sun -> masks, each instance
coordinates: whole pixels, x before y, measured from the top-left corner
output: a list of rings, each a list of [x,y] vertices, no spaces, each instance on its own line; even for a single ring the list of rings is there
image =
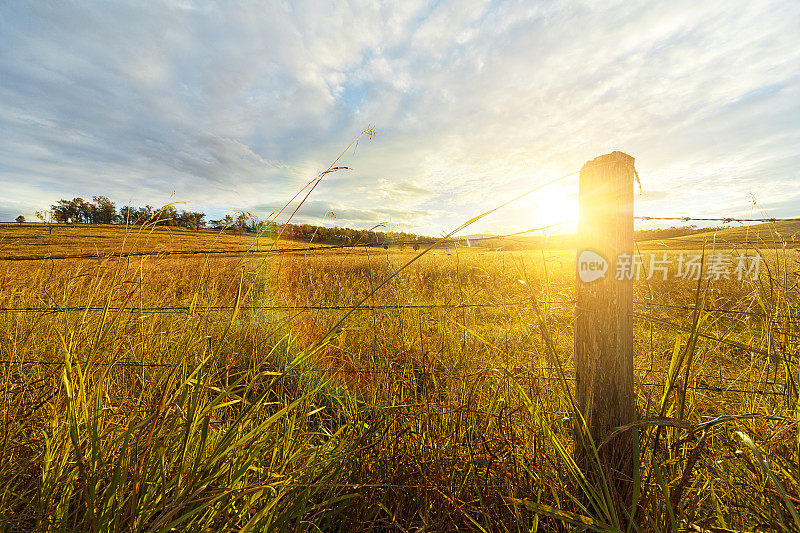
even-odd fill
[[[577,192],[572,192],[565,188],[558,189],[553,187],[553,189],[545,191],[535,197],[531,203],[531,213],[533,222],[535,226],[540,227],[550,225],[558,225],[558,227],[568,228],[576,225],[578,217],[578,201]]]

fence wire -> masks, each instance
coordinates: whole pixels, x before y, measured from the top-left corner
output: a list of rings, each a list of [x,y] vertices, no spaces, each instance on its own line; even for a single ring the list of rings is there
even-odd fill
[[[465,379],[488,375],[503,378],[522,378],[528,381],[541,381],[550,382],[557,381],[576,382],[575,376],[541,375],[542,369],[500,369],[495,367],[479,370],[459,371],[410,369],[401,370],[343,369],[338,370],[314,368],[279,370],[261,370],[233,365],[224,367],[227,372],[247,371],[264,372],[277,378],[298,377],[307,374],[326,374],[332,376],[365,375],[392,377],[413,377],[417,379],[433,376],[438,378]],[[697,373],[692,375],[696,380],[717,379],[724,382],[719,385],[697,383],[681,386],[684,391],[706,391],[727,394],[747,394],[773,396],[785,396],[785,390],[776,391],[763,388],[744,388],[725,385],[725,380],[733,383],[749,383],[784,387],[783,383],[723,377],[712,374]],[[189,365],[174,363],[153,363],[130,361],[104,362],[84,362],[70,362],[77,367],[159,368],[173,369]],[[36,365],[59,367],[65,365],[65,361],[50,361],[30,360],[26,361],[0,360],[1,365]],[[636,381],[635,385],[640,388],[649,387],[664,388],[665,382]],[[11,389],[21,392],[27,385],[11,385]],[[637,367],[636,372],[649,373],[654,371]],[[575,368],[565,367],[560,370],[574,373]],[[0,393],[9,392],[9,386],[0,389]],[[430,401],[416,406],[431,406]]]
[[[0,307],[0,313],[32,313],[36,314],[106,312],[169,314],[238,311],[368,311],[510,309],[527,312],[543,306],[563,306],[555,309],[568,310],[575,308],[574,298],[536,301],[420,304],[354,305],[177,305],[145,306],[95,305]],[[297,253],[341,251],[347,249],[398,246],[450,246],[465,243],[465,238],[454,237],[448,239],[368,243],[339,244],[263,249],[222,249],[133,251],[129,252],[3,256],[0,261],[51,261],[65,259],[113,259],[135,257],[183,257],[217,255],[272,255]],[[415,369],[321,369],[313,368],[273,370],[276,375],[284,377],[306,373],[322,373],[352,375],[393,375],[406,373],[421,377],[430,375],[464,379],[481,376],[512,376],[525,374],[528,379],[549,381],[559,379],[574,381],[575,377],[542,375],[557,369],[516,367],[506,369],[491,367],[472,371]],[[686,384],[683,389],[709,392],[784,396],[785,391],[776,391],[773,387],[786,387],[786,383],[764,380],[751,380],[719,374],[699,374],[692,374],[697,381],[717,380],[718,384],[707,382]],[[798,323],[798,314],[793,312],[711,307],[661,303],[650,301],[635,301],[638,308],[684,311],[739,316],[780,322],[787,325]],[[696,335],[701,338],[734,347],[743,351],[777,360],[787,356],[790,362],[793,354],[784,355],[688,328],[680,324],[648,314],[633,312],[633,318]],[[664,220],[732,223],[772,223],[786,221],[800,221],[800,218],[756,218],[665,216],[636,216],[635,220],[646,221]],[[120,360],[111,362],[83,361],[74,364],[100,366],[144,368],[177,368],[186,364]],[[64,361],[0,359],[0,363],[6,367],[18,365],[62,366]],[[800,241],[788,240],[730,241],[734,245],[797,245]],[[546,228],[533,228],[524,231],[481,238],[469,238],[473,241],[501,239],[539,231]],[[677,239],[676,243],[709,244],[708,240],[690,237]],[[637,373],[668,375],[667,370],[636,368]],[[663,387],[664,383],[638,380],[638,387]],[[251,367],[233,365],[225,367],[231,371],[258,370]],[[574,373],[574,368],[565,367],[558,370]],[[571,173],[548,183],[559,181],[577,173]],[[740,384],[751,384],[759,387],[741,387]],[[789,330],[781,332],[793,336]],[[716,240],[720,244],[728,241]]]
[[[27,255],[13,256],[9,255],[0,257],[0,261],[29,261],[79,259],[106,259],[153,256],[162,257],[170,257],[216,255],[273,255],[289,253],[326,251],[370,247],[384,248],[402,246],[416,246],[420,247],[433,245],[444,246],[489,240],[496,240],[533,233],[571,222],[564,221],[558,223],[511,233],[481,237],[454,237],[443,239],[432,238],[412,241],[393,241],[369,243],[325,244],[324,245],[287,248],[247,249],[222,250],[216,249],[186,250],[164,250],[98,253],[65,254],[59,255]],[[650,221],[663,220],[684,221],[721,222],[725,224],[736,222],[744,224],[756,222],[767,223],[800,221],[800,218],[753,218],[719,217],[715,218],[680,216],[635,216],[634,220]],[[763,244],[798,245],[800,241],[792,239],[788,240],[730,241],[731,244]],[[708,241],[685,239],[681,238],[677,243],[704,243]],[[575,174],[574,172],[547,183],[554,183]],[[542,187],[541,186],[516,197],[520,198]]]

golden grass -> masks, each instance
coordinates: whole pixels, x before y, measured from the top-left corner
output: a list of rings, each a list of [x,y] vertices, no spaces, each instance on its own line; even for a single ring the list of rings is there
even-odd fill
[[[4,434],[0,472],[0,510],[8,529],[119,530],[217,529],[444,530],[550,530],[591,521],[595,530],[616,530],[626,522],[603,506],[598,480],[582,480],[559,449],[569,450],[574,418],[552,357],[571,375],[574,252],[434,251],[397,273],[411,255],[404,251],[362,248],[352,250],[264,255],[150,256],[0,262],[0,308],[83,308],[67,312],[4,311],[0,316]],[[634,530],[705,528],[794,528],[792,506],[798,503],[796,391],[797,295],[791,270],[796,254],[770,256],[771,278],[761,284],[717,283],[704,288],[705,306],[755,313],[705,314],[699,329],[692,331],[691,310],[641,307],[636,311],[687,328],[636,320],[636,377],[641,416],[664,414],[696,427],[692,432],[674,428],[640,430],[643,497],[635,510]],[[7,225],[0,228],[0,256],[97,252],[248,249],[256,245],[253,237],[202,231],[66,226]],[[694,283],[653,280],[636,284],[636,300],[684,307],[695,302]],[[367,309],[354,312],[335,330],[331,330],[351,305],[368,296]],[[746,433],[765,458],[763,463],[735,431]],[[714,416],[756,415],[705,426]],[[542,328],[553,338],[555,354],[542,342]],[[156,307],[181,308],[165,314]]]
[[[168,250],[190,250],[203,249],[207,250],[248,249],[256,242],[252,235],[238,235],[231,231],[202,230],[196,231],[178,227],[162,226],[131,226],[72,224],[10,224],[0,224],[0,257],[26,256],[33,255],[46,257],[51,256],[83,254],[107,255],[113,253],[148,252],[156,252]]]

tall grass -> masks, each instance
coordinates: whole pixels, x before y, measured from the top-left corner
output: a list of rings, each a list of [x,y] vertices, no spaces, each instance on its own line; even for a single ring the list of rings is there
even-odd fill
[[[633,500],[620,507],[600,464],[581,471],[571,455],[575,432],[591,440],[572,399],[572,308],[574,275],[571,252],[510,253],[463,250],[449,256],[436,247],[421,255],[367,248],[335,252],[276,255],[265,261],[232,257],[194,258],[151,257],[0,263],[0,307],[85,307],[81,313],[4,313],[0,318],[4,434],[0,446],[0,520],[5,530],[111,531],[324,530],[646,531],[797,530],[798,485],[797,362],[797,302],[790,273],[791,257],[771,257],[769,276],[754,284],[651,282],[636,287],[636,299],[698,309],[651,308],[646,315],[682,326],[644,320],[636,321],[636,374],[640,422],[617,431],[635,431],[638,446]],[[170,235],[155,235],[146,228],[137,234],[107,233],[120,247],[170,246]],[[349,310],[276,310],[266,306],[353,305],[437,304],[444,307]],[[132,307],[187,306],[183,313],[130,312]],[[699,309],[724,307],[758,314],[715,313]],[[445,307],[454,304],[509,304],[495,307]],[[36,234],[16,247],[35,246]]]

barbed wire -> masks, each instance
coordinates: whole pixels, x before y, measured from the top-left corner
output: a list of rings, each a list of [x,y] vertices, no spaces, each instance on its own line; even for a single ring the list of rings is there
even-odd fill
[[[352,248],[402,246],[423,246],[432,244],[438,240],[432,237],[413,241],[394,241],[379,243],[359,243],[337,244],[260,250],[246,249],[222,250],[215,249],[187,250],[136,251],[128,252],[113,252],[105,254],[92,254],[86,253],[43,256],[35,255],[0,257],[0,261],[26,261],[76,259],[105,259],[152,256],[185,256],[239,254],[262,254],[271,255],[298,252],[312,252]],[[796,221],[800,223],[800,218],[777,218],[773,217],[763,218],[664,216],[635,216],[633,220],[651,221],[658,220],[720,222],[724,223],[739,222],[756,222],[767,223]],[[455,237],[439,241],[438,246],[444,246],[496,239],[502,239],[540,231],[556,226],[566,224],[570,221],[563,221],[557,223],[521,231],[504,234],[476,237]],[[800,241],[789,240],[785,241],[757,241],[737,242],[737,244],[796,244]],[[548,183],[554,183],[578,173],[574,172]],[[690,242],[688,239],[675,242]],[[661,240],[680,239],[676,237]]]
[[[402,304],[368,305],[359,306],[353,305],[287,305],[281,306],[261,305],[193,306],[157,306],[153,307],[97,306],[45,307],[0,307],[0,312],[41,313],[80,312],[87,311],[92,312],[115,311],[130,312],[173,313],[214,311],[252,310],[275,311],[334,310],[359,311],[390,310],[452,309],[485,308],[514,308],[524,310],[531,310],[532,301],[516,303],[469,303],[447,304]],[[535,302],[539,305],[574,304],[576,300],[551,300]]]
[[[644,301],[637,301],[633,304],[654,308],[674,309],[675,310],[698,311],[704,313],[715,313],[740,315],[783,320],[791,320],[800,317],[800,312],[797,314],[774,314],[767,312],[761,312],[724,308],[706,307],[702,306],[698,307],[693,304],[682,305],[674,304],[668,304]]]
[[[665,216],[661,217],[645,216],[635,216],[634,219],[639,220],[668,220],[691,221],[717,221],[725,223],[736,222],[761,222],[768,223],[772,222],[793,221],[800,222],[800,218],[776,218],[772,217],[768,218],[743,218],[731,217],[709,218],[701,218],[685,216]]]
[[[661,246],[677,248],[680,249],[680,245],[689,244],[703,244],[708,245],[712,244],[736,246],[755,245],[761,246],[770,245],[795,246],[800,245],[800,240],[744,240],[722,239],[715,236],[707,239],[677,237],[669,238],[647,238],[636,241],[637,245],[649,243],[657,243]]]
[[[271,311],[352,310],[364,311],[393,310],[512,308],[523,310],[532,310],[533,301],[520,302],[368,305],[363,306],[343,305],[296,305],[270,306],[260,305],[131,307],[123,306],[9,307],[0,307],[0,312],[10,313],[122,312],[135,313],[172,313],[245,310]],[[261,254],[272,255],[301,252],[312,252],[362,248],[398,246],[424,246],[433,244],[434,240],[418,240],[375,243],[339,244],[267,249],[162,250],[80,254],[9,256],[0,257],[0,261],[34,261],[64,259],[108,259],[151,256],[160,257],[247,254]],[[416,375],[428,375],[469,377],[506,371],[492,368],[468,372],[422,370],[411,368],[397,370],[335,369],[291,369],[278,373],[283,376],[304,372],[318,372],[352,374],[388,374],[406,372]],[[739,342],[696,331],[671,321],[640,313],[632,313],[633,317],[695,334],[699,337],[725,344],[753,353],[770,357],[774,354]],[[794,317],[746,310],[696,307],[692,305],[662,304],[654,302],[635,302],[649,308],[659,308],[784,319]],[[675,217],[636,216],[635,220],[651,221],[656,220],[694,221],[730,223],[800,221],[800,218]],[[781,395],[785,393],[761,389],[721,387],[709,384],[685,385],[685,389],[707,391]],[[559,224],[519,232],[483,237],[456,237],[439,241],[437,246],[444,247],[469,241],[501,239],[539,231]],[[95,365],[123,367],[176,367],[188,364],[130,361],[91,362]],[[696,374],[695,377],[772,386],[780,384],[759,380],[747,380],[710,374]],[[800,242],[795,240],[730,241],[731,244],[772,244],[793,245]],[[63,365],[65,361],[29,361],[0,360],[2,365],[21,364]],[[676,244],[709,242],[697,237],[686,239],[678,238],[658,239]],[[536,305],[573,305],[575,300],[536,301]],[[576,378],[535,375],[533,379],[551,380],[564,378],[572,382]],[[515,372],[540,372],[544,369],[514,368]],[[634,369],[638,372],[668,373],[657,369]],[[639,386],[663,386],[663,383],[641,382]],[[228,366],[230,370],[239,370],[246,367]],[[552,181],[558,181],[577,173],[572,173]],[[717,238],[716,243],[728,242]]]
[[[315,246],[291,248],[279,248],[268,250],[239,249],[233,250],[169,250],[138,252],[113,252],[105,254],[48,255],[0,256],[0,261],[12,262],[57,260],[86,259],[104,260],[137,257],[189,257],[211,255],[278,255],[287,253],[314,252],[360,248],[373,248],[386,249],[390,247],[418,245],[423,246],[433,244],[428,242],[395,242],[379,244],[350,244]],[[771,245],[794,246],[800,245],[800,240],[730,240],[714,238],[713,240],[703,239],[686,239],[682,237],[660,238],[648,238],[636,242],[648,242],[661,241],[670,245],[693,244],[705,244],[714,243],[740,246],[745,245]],[[450,245],[469,246],[463,245],[465,241],[477,241],[500,240],[506,239],[512,236],[532,232],[537,230],[527,230],[514,234],[474,238],[467,237],[439,242],[436,247],[445,248]],[[576,249],[575,245],[564,245],[554,249]],[[539,248],[532,247],[529,249],[534,250]]]
[[[701,384],[692,384],[680,387],[685,390],[740,394],[752,394],[770,396],[784,396],[786,392],[756,388],[737,388],[719,385]],[[356,369],[348,370],[304,369],[300,371],[268,372],[276,377],[296,377],[305,374],[319,373],[348,375],[353,374],[380,375],[398,375],[398,372],[365,370]],[[489,369],[481,371],[461,372],[414,370],[409,369],[401,374],[413,374],[417,379],[424,376],[430,376],[466,379],[491,373],[500,374],[507,378],[506,373],[496,369]],[[137,363],[125,361],[113,363],[94,363],[99,367],[115,366],[120,367],[153,368],[176,368],[179,364],[167,363]],[[557,381],[576,382],[576,378],[568,376],[555,376],[534,375],[524,378],[528,380],[541,381]],[[752,380],[737,380],[740,382],[771,386],[785,386],[785,383],[767,382]],[[62,366],[65,362],[28,361],[20,364],[38,364],[44,366]],[[638,387],[664,387],[665,382],[634,382]],[[376,408],[392,408],[421,406],[430,404],[404,404],[398,407],[386,406],[372,406]],[[711,374],[694,374],[695,378],[704,378],[713,377],[724,382],[725,380]],[[14,361],[0,360],[0,364],[7,364]],[[39,390],[47,386],[40,385],[32,389]],[[516,377],[522,372],[518,371],[516,376],[512,373],[512,377]],[[17,389],[23,389],[25,385],[20,385]],[[636,369],[641,372],[648,369]],[[736,382],[735,378],[727,381]]]
[[[690,328],[662,319],[635,312],[630,314],[635,318],[657,323],[677,329],[685,332],[692,333],[700,337],[717,342],[729,345],[743,350],[748,352],[757,354],[768,357],[774,357],[774,353],[767,352],[735,341],[725,339],[697,331],[694,331]]]
[[[434,242],[407,241],[409,242],[393,242],[385,243],[325,245],[289,248],[280,248],[261,250],[245,249],[223,250],[172,250],[129,252],[112,252],[105,254],[80,254],[43,256],[39,255],[15,256],[0,256],[0,261],[32,261],[78,259],[110,259],[136,257],[151,257],[221,255],[246,254],[278,255],[288,253],[311,252],[348,249],[359,248],[384,248],[399,246],[428,246]],[[437,244],[438,248],[450,245],[462,243],[467,240],[501,239],[507,236],[494,236],[486,239],[472,239],[464,238],[456,240],[446,240]],[[527,230],[519,233],[529,233],[537,230]]]
[[[187,306],[100,306],[0,307],[0,313],[43,313],[94,312],[165,313],[201,313],[207,311],[259,310],[264,311],[349,310],[364,311],[387,310],[399,310],[509,308],[521,310],[532,310],[533,301],[519,302],[417,304],[356,305],[239,305],[207,306],[203,305]],[[707,307],[688,305],[664,304],[655,302],[635,301],[634,305],[657,308],[739,315],[794,321],[795,315],[778,314],[734,309]],[[576,299],[564,299],[560,300],[543,300],[534,302],[539,306],[564,305],[572,305],[576,303]]]
[[[308,374],[372,375],[391,376],[403,376],[412,375],[417,378],[430,376],[458,378],[465,378],[489,375],[505,376],[526,374],[537,380],[553,381],[564,379],[568,381],[575,381],[574,377],[558,375],[542,375],[546,373],[576,372],[576,368],[572,366],[552,367],[524,366],[502,367],[494,366],[481,369],[425,369],[414,366],[396,365],[381,369],[369,368],[322,368],[314,367],[279,369],[259,367],[250,365],[224,365],[224,370],[237,372],[248,371],[280,377]],[[114,367],[173,368],[191,366],[190,362],[180,363],[148,362],[124,360],[118,361],[82,361],[70,361],[71,365],[79,366]],[[764,380],[745,379],[739,376],[734,376],[718,373],[694,372],[691,377],[698,379],[712,379],[724,382],[745,383],[773,386],[785,384],[780,382]],[[0,360],[2,365],[25,365],[62,366],[66,361],[24,360],[6,360]],[[652,373],[668,376],[669,370],[646,368],[633,368],[635,372],[647,374]],[[692,385],[686,387],[701,390],[717,390],[720,386],[702,385]],[[640,386],[661,386],[665,383],[653,382],[639,382]],[[754,389],[741,390],[725,388],[724,390],[738,392],[748,392]]]
[[[231,249],[223,250],[211,249],[189,250],[159,250],[126,252],[92,253],[52,255],[45,256],[37,255],[1,256],[0,261],[32,261],[78,259],[110,259],[136,257],[156,257],[249,254],[276,255],[288,253],[311,252],[350,249],[374,248],[385,249],[389,247],[408,246],[427,246],[436,243],[437,247],[442,248],[453,245],[465,246],[466,241],[475,242],[496,239],[503,239],[528,233],[532,233],[561,224],[559,223],[503,235],[493,235],[489,237],[465,237],[446,239],[438,242],[434,239],[419,241],[396,241],[380,243],[328,244],[314,246],[266,249],[262,250],[246,249]]]
[[[311,373],[321,373],[346,376],[353,375],[412,376],[416,378],[434,375],[438,377],[465,378],[489,375],[505,376],[527,374],[526,379],[549,381],[562,380],[574,382],[574,377],[564,376],[542,375],[542,372],[554,372],[557,367],[534,367],[516,366],[509,368],[492,367],[475,370],[422,369],[414,366],[398,366],[381,369],[333,368],[295,368],[280,370],[259,368],[252,365],[225,365],[226,372],[246,371],[264,372],[277,377],[295,376]],[[745,379],[740,376],[732,376],[719,373],[704,373],[698,372],[691,374],[693,378],[703,380],[703,384],[686,385],[684,389],[710,392],[783,396],[786,392],[765,389],[765,387],[784,386],[787,384],[766,380]],[[191,366],[189,362],[177,363],[151,362],[122,360],[120,361],[76,361],[71,363],[80,366],[151,368],[174,368],[184,366]],[[746,351],[767,356],[772,354],[744,344],[700,332],[695,333],[700,337],[730,345]],[[28,360],[6,360],[0,360],[1,365],[35,365],[59,367],[66,363],[62,361]],[[634,313],[635,317],[649,320],[684,331],[691,332],[689,328],[665,320]],[[653,373],[667,375],[668,371],[650,368],[634,368],[636,372],[647,374]],[[760,388],[744,388],[724,385],[726,382],[758,384]],[[636,382],[639,387],[662,387],[664,382]],[[557,370],[574,372],[576,368],[565,366]],[[722,385],[714,385],[710,381],[721,381]]]
[[[190,305],[154,306],[102,306],[0,307],[0,313],[46,313],[99,312],[150,313],[200,313],[222,311],[383,311],[418,310],[503,309],[531,310],[536,305],[575,305],[575,299],[512,302],[369,305],[238,305],[216,306]],[[221,365],[221,370],[229,372],[248,371],[267,374],[279,378],[309,374],[396,376],[404,378],[430,376],[458,378],[524,376],[530,380],[576,382],[576,377],[561,375],[541,375],[547,372],[561,371],[574,372],[575,367],[520,367],[453,370],[449,369],[422,369],[409,366],[381,369],[311,368],[268,369],[250,365]],[[224,250],[166,250],[80,254],[9,256],[0,257],[0,261],[35,261],[79,259],[106,260],[133,257],[193,257],[213,255],[236,255],[251,256],[338,251],[354,248],[409,246],[427,246],[433,242],[404,241],[386,243],[323,245],[260,250],[246,249]],[[765,396],[785,396],[787,384],[773,381],[698,372],[691,372],[691,379],[701,381],[678,385],[679,390],[727,394],[737,394]],[[267,487],[299,489],[316,488],[367,490],[415,489],[422,491],[441,491],[441,484],[423,483],[307,483],[277,480]],[[386,405],[358,404],[361,408],[391,411],[433,409],[446,413],[459,412],[489,416],[501,416],[504,412],[494,413],[464,405],[435,402],[412,402]],[[726,308],[707,308],[700,306],[637,301],[635,305],[644,307],[707,313],[715,313],[791,321],[792,315]],[[775,354],[734,341],[691,329],[668,320],[641,313],[632,313],[633,317],[691,333],[705,339],[732,346],[745,351],[771,357]],[[75,365],[129,368],[166,368],[191,367],[192,362],[172,363],[123,360],[119,361],[75,361]],[[714,218],[637,216],[634,220],[649,221],[662,220],[730,223],[800,221],[796,218]],[[636,388],[654,387],[662,388],[670,378],[670,370],[634,368],[634,372],[646,374],[642,380],[635,379]],[[718,244],[751,245],[779,244],[785,246],[800,244],[797,240],[726,241],[716,238]],[[0,361],[3,366],[20,365],[64,366],[66,361],[20,360],[6,359]],[[469,238],[470,243],[491,240],[499,240],[538,231],[543,228],[534,228],[526,231],[485,237]],[[18,405],[39,407],[53,398],[60,388],[56,385],[45,399]],[[692,239],[649,239],[667,241],[671,244],[708,243],[696,237]],[[540,410],[537,413],[569,419],[571,412]],[[440,241],[438,247],[461,245],[468,237]],[[34,382],[36,390],[44,390],[43,396],[50,392],[46,377]],[[18,393],[26,384],[17,388],[12,382],[0,391]],[[711,491],[711,487],[689,486],[686,490],[696,492]],[[792,418],[774,417],[764,419],[792,422]],[[652,379],[651,373],[663,376],[665,380]],[[662,487],[656,483],[646,483],[656,489]],[[784,391],[773,390],[783,386]]]
[[[125,252],[113,252],[105,254],[76,254],[41,256],[37,255],[19,256],[8,256],[0,257],[0,261],[30,261],[76,259],[109,259],[135,257],[158,256],[186,256],[209,255],[240,254],[258,254],[275,255],[283,253],[316,251],[358,247],[364,247],[364,244],[354,245],[342,245],[311,246],[298,248],[281,248],[262,250],[244,249],[222,250],[211,250],[207,249],[195,250],[172,250]]]
[[[313,368],[274,370],[266,370],[247,365],[226,365],[225,371],[248,371],[266,372],[280,377],[313,373],[322,373],[347,376],[354,375],[413,376],[417,378],[427,376],[467,378],[488,375],[513,375],[528,374],[527,379],[550,381],[558,380],[575,381],[575,377],[542,375],[542,372],[555,371],[556,367],[514,367],[507,369],[493,367],[476,370],[434,370],[411,367],[400,367],[381,369],[366,369],[344,368],[333,369]],[[785,388],[786,384],[773,381],[746,379],[740,376],[733,377],[719,373],[693,373],[693,377],[706,383],[683,386],[687,390],[725,393],[784,396],[786,391],[769,390],[765,387],[781,386]],[[531,302],[521,302],[516,304],[504,303],[478,304],[415,304],[354,307],[350,306],[273,306],[274,309],[343,309],[347,310],[358,309],[364,310],[379,309],[389,310],[404,309],[454,309],[474,307],[492,307],[529,306]],[[162,368],[173,368],[190,365],[187,363],[166,363],[123,360],[111,362],[97,361],[82,361],[73,363],[82,366],[91,365],[103,367]],[[701,332],[695,332],[699,337],[729,345],[749,352],[771,357],[770,353],[741,343]],[[750,312],[730,309],[708,309],[650,302],[637,302],[638,305],[724,313],[751,314]],[[65,361],[24,360],[0,360],[1,365],[26,365],[63,366]],[[691,333],[691,329],[676,323],[639,313],[632,313],[635,317]],[[648,374],[653,373],[667,375],[668,371],[650,368],[634,368],[636,372]],[[636,382],[639,387],[663,387],[664,382]],[[726,382],[744,384],[757,384],[758,388],[745,388],[725,385]],[[239,309],[250,309],[263,310],[266,306],[239,306]],[[545,303],[574,303],[574,300],[550,300]],[[233,310],[237,306],[216,306],[215,309]],[[118,308],[129,311],[144,311],[146,308]],[[562,371],[575,372],[574,367],[562,367]],[[110,308],[98,307],[90,309],[99,311]],[[166,308],[147,308],[151,312]],[[180,311],[188,311],[190,307],[182,307]],[[719,381],[723,384],[713,384],[709,381]],[[60,311],[68,310],[63,308],[51,308]],[[69,310],[87,310],[77,307]],[[759,315],[771,318],[773,315]]]

